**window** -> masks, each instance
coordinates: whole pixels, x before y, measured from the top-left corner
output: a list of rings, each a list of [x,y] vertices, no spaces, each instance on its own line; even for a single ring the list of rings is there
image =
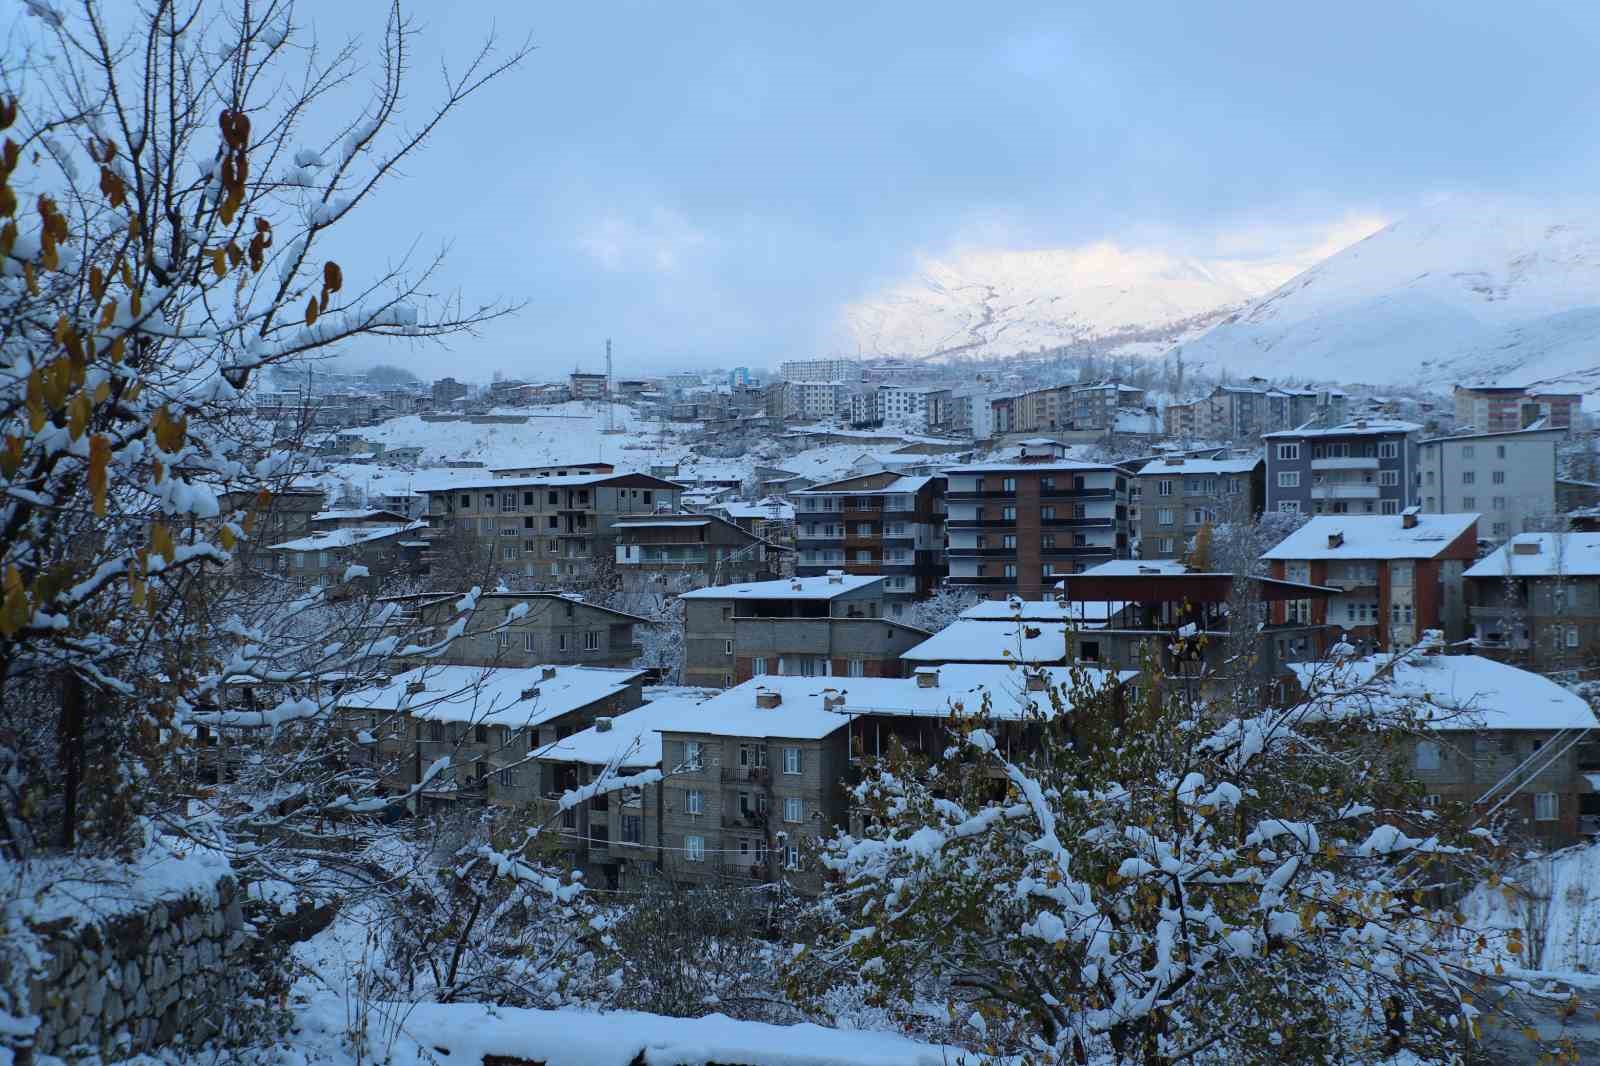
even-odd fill
[[[531,631],[524,632],[524,642],[525,652],[532,653],[536,651],[535,641],[535,633]]]
[[[1475,457],[1475,446],[1471,445],[1464,445],[1462,448],[1462,458],[1470,459]]]
[[[847,671],[849,676],[854,677],[861,677],[865,676],[865,661],[858,659],[850,659],[848,663]],[[896,608],[900,607],[897,603]]]
[[[1283,488],[1290,488],[1299,487],[1301,483],[1299,471],[1278,471],[1277,478],[1278,487]]]
[[[1462,476],[1462,484],[1467,485],[1475,484],[1475,471],[1463,471]]]
[[[698,816],[703,814],[704,800],[704,792],[697,789],[685,791],[685,810],[688,815]]]
[[[517,787],[517,770],[513,768],[510,768],[499,771],[498,776],[498,786],[506,788],[512,788]]]
[[[1558,795],[1554,793],[1537,793],[1534,798],[1535,820],[1544,822],[1557,820],[1559,810]]]
[[[625,843],[642,843],[642,815],[625,815],[621,818],[621,840]]]
[[[1579,647],[1579,631],[1577,625],[1569,625],[1565,627],[1565,646],[1569,649],[1575,649]]]
[[[725,641],[724,654],[730,656],[734,654],[734,641],[730,639]]]
[[[1171,496],[1173,488],[1173,481],[1169,479],[1163,479],[1158,482],[1158,496]]]
[[[1017,545],[1016,536],[1011,534],[1002,535],[1002,542],[1001,547],[1005,549],[1015,549]]]
[[[1041,537],[1041,549],[1046,550],[1054,549],[1056,545],[1056,539],[1054,534],[1043,534]]]
[[[1278,502],[1278,511],[1282,513],[1298,513],[1300,510],[1300,502],[1293,500],[1286,500]]]
[[[1462,496],[1462,507],[1469,510],[1475,509],[1477,505],[1475,496]]]
[[[1492,471],[1491,480],[1492,484],[1505,484],[1505,472],[1501,470]]]
[[[796,775],[801,773],[801,749],[797,747],[784,747],[783,752],[783,773],[787,775]]]
[[[804,804],[802,799],[794,797],[785,797],[784,802],[783,815],[784,821],[793,823],[802,822],[804,813]]]
[[[1506,497],[1502,496],[1496,496],[1492,498],[1492,510],[1497,511],[1504,511],[1506,508]]]
[[[1277,459],[1283,461],[1297,461],[1300,457],[1300,444],[1279,444],[1277,447]]]
[[[460,499],[462,508],[470,508],[471,504],[471,497],[467,494],[462,494]]]
[[[568,634],[562,633],[557,635],[557,647],[559,652],[566,652],[568,649]]]
[[[1015,506],[1006,506],[1002,508],[1002,520],[1007,521],[1016,521],[1016,510]]]
[[[1196,526],[1202,525],[1207,519],[1205,509],[1197,508],[1192,508],[1189,512],[1189,520],[1188,524]]]
[[[1492,527],[1492,536],[1499,538],[1505,538],[1508,534],[1508,524],[1504,522],[1495,522]]]
[[[1398,486],[1399,482],[1399,471],[1395,470],[1379,470],[1378,483],[1382,486]]]
[[[1056,517],[1056,509],[1054,505],[1041,507],[1040,512],[1041,520],[1054,520]]]
[[[497,634],[497,645],[500,650],[509,650],[511,639],[511,633],[502,631]]]
[[[705,858],[705,844],[703,836],[693,835],[685,836],[685,851],[687,861],[696,862],[703,862]]]
[[[1381,513],[1388,515],[1399,514],[1399,501],[1391,499],[1381,501]]]
[[[1002,479],[1001,486],[1001,491],[1005,493],[1014,493],[1016,490],[1016,481],[1014,477],[1007,477]]]
[[[1418,770],[1436,771],[1441,769],[1441,745],[1435,741],[1419,741],[1416,746],[1415,753],[1415,765]]]
[[[517,495],[513,492],[506,492],[501,494],[500,509],[503,513],[515,512],[517,508]]]
[[[1171,526],[1175,524],[1175,511],[1171,508],[1157,508],[1157,524],[1164,526]]]
[[[1175,538],[1169,537],[1158,538],[1158,551],[1163,554],[1169,554],[1175,552]]]
[[[1002,576],[1006,578],[1015,578],[1017,575],[1017,568],[1016,564],[1007,563],[1002,566]]]
[[[1383,459],[1394,459],[1398,457],[1398,442],[1390,441],[1378,443],[1378,458]]]
[[[684,765],[687,770],[699,770],[703,768],[703,745],[698,741],[684,741]]]
[[[756,657],[752,659],[752,676],[763,676],[767,674],[767,659],[764,657]]]
[[[593,651],[598,650],[600,645],[599,638],[600,635],[598,631],[589,631],[585,633],[585,650]]]

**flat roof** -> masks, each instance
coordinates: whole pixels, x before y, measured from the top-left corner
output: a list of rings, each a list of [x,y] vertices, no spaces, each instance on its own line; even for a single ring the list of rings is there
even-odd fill
[[[356,526],[315,532],[308,536],[267,546],[271,550],[277,550],[301,552],[346,548],[427,528],[426,522],[416,522],[404,525]]]
[[[823,576],[801,577],[701,588],[679,594],[679,598],[716,599],[795,599],[826,600],[881,584],[885,580],[884,576],[843,574],[837,577]]]
[[[1574,532],[1564,533],[1545,532],[1518,534],[1466,570],[1464,576],[1474,578],[1581,576],[1585,577],[1600,576],[1600,532]],[[1538,551],[1528,551],[1528,547],[1536,547]]]
[[[1263,439],[1284,438],[1306,438],[1310,437],[1378,435],[1421,431],[1425,427],[1416,423],[1404,421],[1385,421],[1365,419],[1335,427],[1323,428],[1305,427],[1293,430],[1274,431],[1262,435]]]
[[[1110,464],[1058,460],[1050,462],[1029,462],[1020,460],[1012,462],[991,462],[962,465],[942,468],[942,473],[976,473],[1021,471],[1054,472],[1107,471],[1125,474],[1124,468]]]
[[[1185,458],[1175,462],[1166,457],[1156,458],[1144,464],[1138,471],[1141,476],[1168,474],[1239,474],[1252,472],[1265,461],[1261,456],[1248,459],[1213,459]]]

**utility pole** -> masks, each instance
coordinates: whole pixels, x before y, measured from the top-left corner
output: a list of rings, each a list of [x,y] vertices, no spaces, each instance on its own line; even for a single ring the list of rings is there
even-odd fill
[[[614,387],[612,357],[612,344],[611,339],[607,338],[605,343],[606,351],[606,388],[605,392],[606,416],[604,432],[610,434],[616,431],[613,408]]]

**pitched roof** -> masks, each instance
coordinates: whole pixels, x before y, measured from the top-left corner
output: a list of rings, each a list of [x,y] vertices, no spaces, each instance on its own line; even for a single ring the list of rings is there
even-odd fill
[[[707,587],[682,593],[678,598],[713,599],[832,599],[847,593],[861,590],[881,583],[885,580],[883,576],[842,574],[835,576],[798,577],[732,585]]]
[[[911,662],[970,663],[1063,663],[1068,653],[1067,628],[1065,623],[960,619],[900,655],[903,660]]]
[[[315,532],[308,536],[268,546],[271,550],[278,550],[298,552],[341,549],[384,539],[427,528],[427,522],[417,522],[404,525],[356,526]]]
[[[1263,457],[1258,456],[1246,459],[1210,459],[1186,458],[1176,461],[1165,458],[1157,458],[1143,465],[1139,470],[1141,476],[1168,474],[1186,475],[1225,474],[1240,474],[1252,472],[1264,462]]]
[[[1425,428],[1417,423],[1395,420],[1361,419],[1333,427],[1305,427],[1262,434],[1263,439],[1283,438],[1288,439],[1297,439],[1313,437],[1332,437],[1380,435],[1417,432]]]
[[[1472,528],[1480,516],[1475,513],[1417,514],[1414,528],[1404,528],[1404,515],[1324,515],[1315,517],[1263,555],[1266,560],[1305,560],[1432,559]],[[1343,535],[1340,543],[1330,548],[1330,536]]]
[[[425,720],[506,726],[518,730],[538,725],[621,692],[644,675],[642,671],[581,666],[539,666],[523,668],[455,666],[425,666],[394,676],[388,684],[340,695],[338,706],[344,709],[407,713]],[[423,686],[419,692],[407,691],[414,682]]]
[[[1465,577],[1480,578],[1580,576],[1600,576],[1600,533],[1590,532],[1554,533],[1520,533],[1465,571]],[[1538,547],[1536,552],[1526,550],[1531,546]]]

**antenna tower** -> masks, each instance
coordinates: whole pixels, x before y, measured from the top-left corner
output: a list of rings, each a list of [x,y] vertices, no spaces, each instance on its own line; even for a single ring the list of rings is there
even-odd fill
[[[612,344],[610,338],[606,338],[606,372],[605,409],[606,415],[604,433],[616,433],[613,404],[615,390],[614,385],[612,357]]]

